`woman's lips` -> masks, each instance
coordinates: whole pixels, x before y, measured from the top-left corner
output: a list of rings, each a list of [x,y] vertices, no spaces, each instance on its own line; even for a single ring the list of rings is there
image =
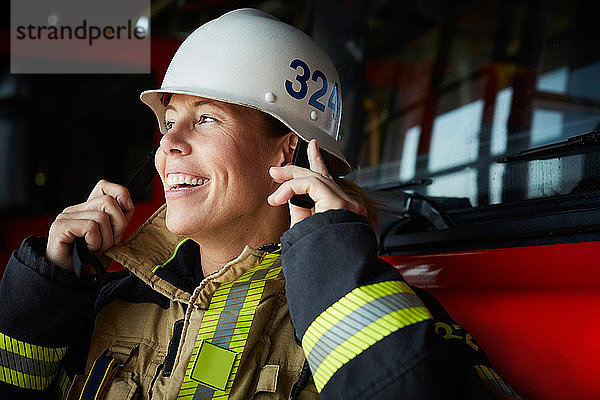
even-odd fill
[[[168,173],[165,179],[165,197],[168,199],[173,199],[185,196],[190,195],[204,188],[208,184],[210,180],[209,178],[201,177],[190,174],[177,172],[179,173]]]
[[[187,185],[200,185],[204,184],[209,180],[208,178],[196,176],[191,174],[181,173],[169,173],[166,177],[166,184],[170,187],[174,187],[174,186],[186,184]]]
[[[174,199],[190,195],[195,193],[206,188],[208,185],[209,180],[207,179],[203,184],[199,185],[180,186],[178,185],[173,187],[169,187],[169,188],[165,190],[165,199]]]

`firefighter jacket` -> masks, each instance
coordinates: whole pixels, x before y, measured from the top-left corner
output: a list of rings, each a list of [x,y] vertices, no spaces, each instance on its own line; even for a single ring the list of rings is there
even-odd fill
[[[430,295],[406,284],[396,270],[376,256],[376,239],[364,218],[345,210],[333,210],[304,219],[283,235],[281,246],[271,244],[258,250],[247,247],[238,257],[210,276],[202,277],[197,244],[166,230],[163,207],[123,243],[106,254],[127,268],[100,285],[91,275],[80,278],[45,261],[45,240],[30,238],[13,254],[0,285],[0,398],[211,399],[318,399],[395,399],[399,396],[417,399],[519,398],[496,373],[475,341],[456,323]],[[445,341],[435,331],[451,338]]]

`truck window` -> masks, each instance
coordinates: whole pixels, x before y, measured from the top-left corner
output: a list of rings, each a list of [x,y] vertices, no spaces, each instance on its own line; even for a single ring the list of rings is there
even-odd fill
[[[482,222],[569,212],[599,206],[589,195],[599,190],[600,96],[600,50],[594,38],[600,37],[600,28],[594,19],[599,13],[599,5],[592,2],[492,2],[459,3],[383,2],[372,10],[365,27],[364,74],[361,102],[363,125],[350,133],[355,139],[347,148],[358,168],[355,177],[358,183],[373,190],[386,204],[383,209],[383,223],[399,220],[404,197],[398,195],[400,189],[429,199],[459,227]],[[581,142],[576,150],[567,151],[558,145],[555,152],[544,156],[512,157],[525,150],[567,141],[575,136]],[[561,227],[566,221],[544,227],[531,221],[529,225],[547,233]],[[438,230],[430,222],[413,227],[414,231]]]

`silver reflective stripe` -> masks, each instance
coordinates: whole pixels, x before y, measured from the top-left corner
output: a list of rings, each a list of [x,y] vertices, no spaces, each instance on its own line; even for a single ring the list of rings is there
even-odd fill
[[[431,314],[411,288],[404,281],[384,281],[357,287],[345,295],[322,312],[308,327],[302,338],[302,346],[309,363],[317,390],[322,391],[333,375],[348,362],[384,338],[403,328],[432,319]]]
[[[265,280],[270,272],[277,269],[281,270],[281,262],[280,255],[277,253],[276,259],[265,258],[257,270],[246,272],[251,274],[248,278],[244,278],[246,274],[234,281],[229,289],[217,322],[214,328],[213,335],[210,340],[211,343],[225,349],[236,349],[241,354],[245,345],[246,339],[237,339],[232,341],[235,332],[238,327],[238,323],[247,323],[248,314],[240,315],[248,298],[248,294],[254,281]],[[194,400],[199,400],[221,398],[226,399],[231,388],[232,379],[236,376],[234,371],[230,376],[230,380],[225,391],[218,391],[199,382],[190,397]],[[189,398],[190,394],[182,394],[181,389],[178,398]],[[213,299],[218,296],[219,288],[213,295]],[[215,305],[211,302],[209,310]],[[267,267],[262,266],[266,261]],[[233,371],[237,370],[237,363]],[[243,345],[239,348],[241,341]],[[239,363],[240,356],[236,362]],[[262,290],[259,296],[262,297]],[[188,366],[188,370],[192,367]]]
[[[423,305],[422,301],[412,293],[394,293],[375,299],[365,304],[342,319],[319,338],[307,357],[310,365],[314,368],[322,363],[325,358],[336,348],[352,336],[373,322],[386,315],[397,310],[415,307],[419,307]]]
[[[43,390],[49,387],[60,370],[60,363],[67,350],[67,347],[48,347],[40,346],[21,341],[6,335],[0,332],[0,381],[12,385],[27,389],[39,390]]]
[[[31,375],[42,376],[48,376],[46,377],[54,376],[57,372],[59,368],[59,361],[51,362],[29,358],[0,348],[0,358],[2,366],[20,372]]]

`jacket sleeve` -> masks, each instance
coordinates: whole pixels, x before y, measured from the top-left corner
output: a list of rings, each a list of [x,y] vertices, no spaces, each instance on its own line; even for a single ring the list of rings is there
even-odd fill
[[[422,399],[481,399],[492,398],[467,361],[455,348],[441,345],[435,330],[435,322],[429,309],[395,269],[376,256],[377,240],[365,218],[345,210],[331,210],[310,217],[298,223],[282,237],[282,262],[286,283],[286,291],[293,325],[309,364],[316,385],[322,399],[395,399],[399,398]]]
[[[0,283],[0,398],[47,398],[61,385],[66,385],[69,377],[84,367],[93,321],[93,308],[99,285],[89,276],[78,278],[72,273],[54,265],[47,261],[45,257],[46,239],[28,237],[11,257]]]

